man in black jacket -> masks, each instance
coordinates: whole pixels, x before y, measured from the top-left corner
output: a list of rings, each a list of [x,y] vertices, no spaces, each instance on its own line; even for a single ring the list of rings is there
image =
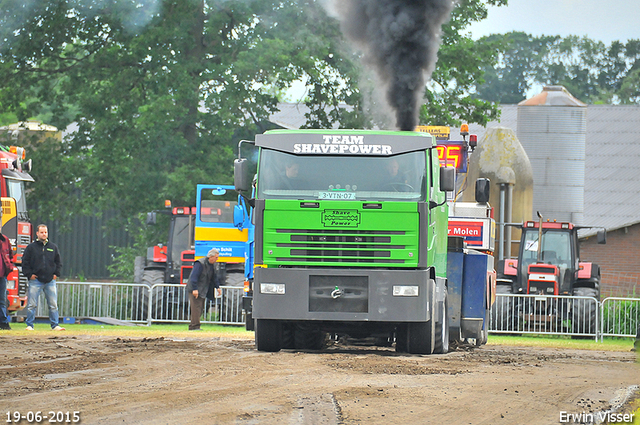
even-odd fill
[[[189,299],[191,310],[189,330],[200,330],[201,323],[200,318],[203,312],[204,307],[207,295],[211,286],[215,287],[219,297],[221,292],[215,270],[214,265],[219,256],[219,251],[214,248],[208,252],[207,256],[195,261],[193,267],[188,283],[185,289]]]
[[[28,299],[27,308],[28,312],[26,322],[27,326],[26,330],[34,330],[34,324],[39,295],[42,290],[44,291],[49,309],[49,317],[52,330],[61,331],[66,329],[59,325],[59,315],[57,305],[57,292],[56,281],[61,272],[62,263],[59,251],[57,246],[48,240],[48,229],[46,225],[40,224],[37,228],[37,240],[28,245],[23,254],[22,259],[22,273],[26,276],[29,281]]]

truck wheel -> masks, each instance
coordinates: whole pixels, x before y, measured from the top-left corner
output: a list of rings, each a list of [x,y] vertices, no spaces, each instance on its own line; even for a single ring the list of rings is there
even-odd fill
[[[594,335],[573,335],[572,339],[593,339],[596,335],[596,316],[597,304],[594,300],[582,299],[572,299],[572,332],[584,334],[587,333]],[[574,288],[573,295],[575,296],[599,298],[599,291],[594,288],[586,288],[581,287],[577,288]]]
[[[440,320],[436,324],[434,354],[445,354],[449,352],[449,325],[448,302],[448,298],[446,290],[445,293],[445,299],[441,307],[442,312],[440,315]]]
[[[281,350],[282,346],[282,324],[276,320],[260,319],[256,319],[255,328],[255,343],[257,351],[272,352],[277,352]]]
[[[510,331],[519,330],[519,318],[517,314],[516,301],[514,297],[497,297],[495,302],[491,308],[491,324],[490,329],[497,331]],[[513,294],[511,285],[497,285],[496,290],[496,294]]]
[[[398,324],[396,328],[395,335],[395,342],[396,346],[395,348],[396,352],[401,353],[408,353],[408,324]]]
[[[253,331],[255,329],[254,326],[254,322],[251,311],[246,311],[245,314],[245,330],[249,331]]]
[[[408,352],[411,354],[431,354],[434,352],[435,340],[435,320],[430,320],[426,322],[412,322],[408,323]]]

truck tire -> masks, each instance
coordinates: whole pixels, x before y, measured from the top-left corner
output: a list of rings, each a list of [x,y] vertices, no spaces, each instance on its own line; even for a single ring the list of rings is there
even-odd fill
[[[246,311],[245,314],[245,330],[249,331],[253,331],[255,329],[254,325],[254,321],[252,316],[252,312],[250,311]]]
[[[512,297],[497,297],[496,301],[491,308],[491,330],[500,331],[516,331],[520,329],[516,300]],[[511,285],[496,285],[496,294],[513,294]]]
[[[597,304],[594,300],[580,299],[574,299],[572,302],[572,319],[571,321],[573,333],[593,333],[593,335],[573,335],[572,339],[591,339],[596,337],[596,325]],[[592,297],[599,300],[599,292],[596,288],[581,287],[574,288],[573,295],[583,297]]]
[[[277,352],[281,350],[282,346],[282,324],[276,320],[260,319],[256,319],[255,328],[255,343],[257,351],[272,352]]]
[[[445,289],[445,297],[444,301],[441,306],[441,311],[439,320],[436,324],[435,337],[434,354],[445,354],[449,352],[449,324],[448,303],[448,299],[447,292]]]
[[[397,325],[395,333],[395,351],[398,353],[408,353],[408,324],[401,323]]]
[[[435,320],[430,320],[425,322],[410,322],[407,327],[408,353],[413,354],[431,354],[434,352],[435,342]]]

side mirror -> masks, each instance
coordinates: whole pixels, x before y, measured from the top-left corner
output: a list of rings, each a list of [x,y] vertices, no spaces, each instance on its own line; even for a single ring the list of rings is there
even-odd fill
[[[446,192],[450,192],[455,190],[455,168],[451,167],[440,167],[440,190]]]
[[[485,204],[489,202],[490,196],[490,180],[486,178],[480,178],[476,180],[475,193],[475,198],[476,202],[480,204]]]
[[[244,208],[243,206],[238,204],[234,208],[233,214],[234,226],[240,230],[243,230],[243,226],[245,219]]]
[[[149,225],[155,225],[157,221],[156,212],[148,212],[147,215],[146,224]]]
[[[597,243],[600,244],[606,244],[606,229],[602,229],[597,232]]]
[[[234,160],[234,178],[235,190],[239,192],[251,193],[251,187],[252,179],[250,173],[249,166],[248,162],[246,158],[242,158]]]

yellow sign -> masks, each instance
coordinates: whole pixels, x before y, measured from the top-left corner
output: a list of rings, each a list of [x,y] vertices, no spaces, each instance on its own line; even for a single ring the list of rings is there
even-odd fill
[[[11,220],[15,218],[17,214],[16,203],[15,199],[7,197],[1,197],[2,209],[2,225],[4,225]]]
[[[450,136],[450,128],[447,126],[417,126],[414,131],[428,133],[436,138],[437,141],[444,140],[449,140]]]

